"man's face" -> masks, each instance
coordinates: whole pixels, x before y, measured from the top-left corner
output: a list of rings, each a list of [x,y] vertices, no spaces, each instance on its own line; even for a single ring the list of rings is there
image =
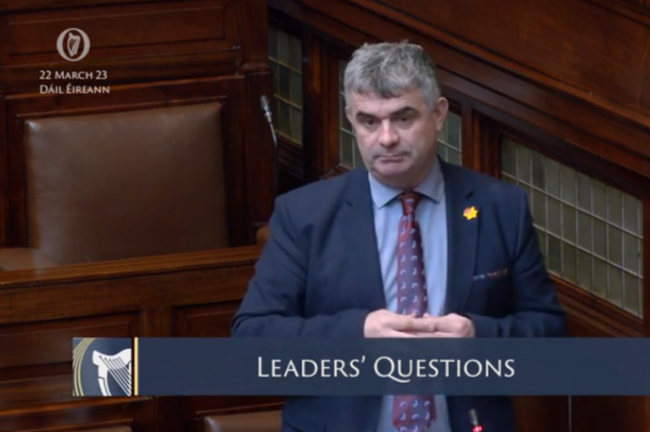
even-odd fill
[[[416,89],[394,98],[386,99],[373,95],[352,94],[350,105],[346,111],[349,119],[355,130],[360,152],[367,168],[373,175],[385,184],[404,189],[413,188],[425,178],[435,161],[437,148],[437,135],[443,128],[448,108],[448,101],[444,98],[439,98],[434,111],[430,111],[420,90]]]

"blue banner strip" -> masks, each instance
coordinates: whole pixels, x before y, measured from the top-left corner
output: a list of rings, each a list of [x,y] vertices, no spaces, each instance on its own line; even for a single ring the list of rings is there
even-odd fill
[[[635,338],[541,339],[526,338],[512,339],[369,339],[363,340],[183,338],[137,338],[137,394],[145,396],[273,395],[282,396],[319,396],[413,394],[482,395],[650,395],[650,374],[646,373],[650,360],[650,339]]]

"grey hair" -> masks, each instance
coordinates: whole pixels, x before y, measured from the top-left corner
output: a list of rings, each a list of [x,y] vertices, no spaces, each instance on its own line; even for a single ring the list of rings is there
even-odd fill
[[[405,93],[414,89],[420,89],[429,109],[433,110],[440,95],[440,90],[435,74],[435,63],[421,46],[402,41],[397,43],[391,43],[385,42],[373,44],[365,44],[354,52],[350,61],[346,67],[344,75],[344,88],[346,103],[349,107],[352,93],[366,95],[373,94],[383,98],[399,97]]]

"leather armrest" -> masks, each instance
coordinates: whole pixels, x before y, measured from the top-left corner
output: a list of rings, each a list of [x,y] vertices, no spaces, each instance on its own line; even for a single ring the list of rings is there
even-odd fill
[[[275,410],[271,411],[267,411],[241,414],[208,416],[204,418],[204,432],[280,432],[282,424],[281,414],[281,410]]]
[[[257,245],[264,246],[270,237],[270,229],[268,225],[265,225],[257,231],[256,236]]]
[[[55,261],[43,252],[37,249],[29,248],[0,248],[0,271],[25,270],[35,270],[47,268],[58,267],[60,264]]]

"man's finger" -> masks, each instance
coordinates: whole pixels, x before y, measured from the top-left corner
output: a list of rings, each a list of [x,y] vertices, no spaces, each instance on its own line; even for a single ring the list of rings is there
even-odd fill
[[[388,317],[384,323],[385,327],[394,330],[408,330],[412,325],[412,323],[417,319],[413,316],[409,315],[405,315],[395,314],[394,316]]]
[[[460,325],[459,321],[449,316],[444,316],[446,317],[441,317],[437,318],[435,325],[435,331],[439,331],[449,333],[454,333],[458,331]]]
[[[410,333],[387,329],[386,334],[384,337],[389,338],[411,338],[416,337]]]
[[[430,338],[435,337],[435,332],[413,332],[412,335],[417,338]]]
[[[441,331],[438,331],[431,333],[430,337],[441,338],[455,338],[462,337],[456,333],[447,332]]]
[[[436,327],[436,320],[432,318],[426,318],[426,319],[407,316],[403,316],[399,318],[391,321],[387,323],[387,327],[388,327],[394,330],[414,332],[430,332],[435,331]]]

